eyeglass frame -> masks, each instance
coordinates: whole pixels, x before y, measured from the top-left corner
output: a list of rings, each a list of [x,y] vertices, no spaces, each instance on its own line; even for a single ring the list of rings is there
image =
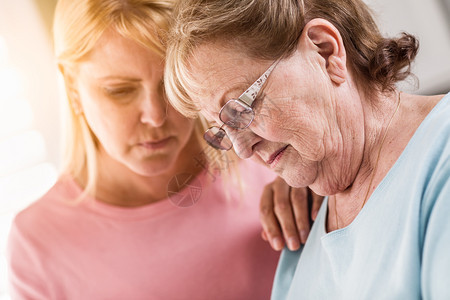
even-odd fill
[[[252,82],[251,86],[236,99],[231,99],[226,102],[222,107],[219,112],[219,118],[223,123],[220,127],[216,126],[213,126],[206,130],[203,137],[208,144],[215,149],[229,151],[233,146],[230,138],[223,128],[226,125],[238,130],[242,130],[248,128],[254,120],[255,114],[252,106],[262,88],[273,70],[282,58],[280,56],[253,84]],[[228,124],[222,120],[221,116],[224,109],[229,104],[234,101],[238,101],[244,107],[252,112],[252,116],[251,119],[246,126],[241,128]],[[208,133],[211,129],[218,129],[217,133],[213,135],[216,139],[224,140],[222,138],[227,137],[230,141],[230,147],[226,148],[221,148],[214,145],[210,143],[206,137]],[[218,136],[219,132],[221,136]]]

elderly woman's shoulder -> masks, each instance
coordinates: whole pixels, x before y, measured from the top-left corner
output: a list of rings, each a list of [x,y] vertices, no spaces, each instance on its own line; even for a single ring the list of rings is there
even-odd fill
[[[421,145],[428,149],[430,155],[434,156],[436,161],[441,162],[436,167],[448,165],[450,156],[450,93],[442,97],[438,96],[438,101],[422,124],[424,131],[422,134],[426,142]]]
[[[441,95],[437,96],[438,102],[430,113],[430,123],[432,123],[432,129],[435,129],[437,134],[448,144],[450,143],[450,138],[444,139],[450,136],[450,93],[445,95]]]
[[[450,142],[450,140],[444,138],[450,136],[450,92],[449,94],[443,95],[431,96],[427,102],[430,107],[428,109],[425,105],[423,109],[427,111],[427,115],[420,126],[418,130],[425,130],[430,136],[432,139],[433,137],[437,140],[440,140],[444,142]]]
[[[440,199],[448,203],[450,208],[450,93],[442,97],[438,97],[439,101],[433,108],[418,130],[418,135],[420,138],[416,141],[423,151],[422,156],[422,161],[426,162],[428,173],[426,177],[427,181],[426,189],[424,193],[424,198],[434,203]],[[416,161],[417,166],[421,165],[421,161]],[[425,169],[417,168],[420,170],[425,171]]]

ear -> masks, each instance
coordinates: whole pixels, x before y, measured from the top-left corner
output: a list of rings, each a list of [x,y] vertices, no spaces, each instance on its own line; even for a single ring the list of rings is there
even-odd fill
[[[72,73],[65,69],[62,65],[58,65],[58,67],[64,79],[65,87],[67,96],[70,103],[70,105],[76,115],[79,115],[83,113],[83,109],[81,104],[78,90],[76,87],[74,76],[73,77]]]
[[[305,26],[301,37],[303,44],[311,50],[317,52],[324,59],[327,72],[330,78],[335,84],[339,85],[345,82],[347,77],[346,58],[346,53],[342,38],[336,27],[328,21],[324,19],[317,18],[308,22]]]

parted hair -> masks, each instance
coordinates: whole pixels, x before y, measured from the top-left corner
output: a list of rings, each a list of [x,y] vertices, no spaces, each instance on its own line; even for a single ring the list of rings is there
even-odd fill
[[[412,35],[404,33],[395,38],[386,38],[382,36],[367,5],[360,0],[184,0],[177,3],[174,10],[173,23],[166,40],[168,44],[166,60],[165,82],[169,100],[181,112],[190,117],[195,116],[197,109],[188,95],[189,88],[195,85],[189,70],[189,61],[196,48],[202,44],[217,41],[224,41],[239,48],[251,58],[259,59],[274,60],[282,56],[291,54],[306,23],[315,18],[324,18],[335,26],[341,34],[348,59],[350,69],[358,80],[359,85],[367,91],[389,92],[394,90],[397,82],[404,79],[410,75],[410,66],[418,51],[418,40]]]

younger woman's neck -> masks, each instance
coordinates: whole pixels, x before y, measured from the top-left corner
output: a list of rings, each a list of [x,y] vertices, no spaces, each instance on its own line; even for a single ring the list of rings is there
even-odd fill
[[[162,173],[151,176],[144,176],[133,171],[129,168],[116,160],[112,158],[103,151],[98,156],[98,174],[95,189],[95,198],[99,201],[113,205],[125,207],[135,207],[150,204],[167,198],[168,186],[169,181],[174,178],[177,174],[184,173],[192,174],[193,178],[201,172],[201,167],[198,163],[195,158],[201,154],[201,149],[198,142],[189,141],[186,147],[184,148],[174,164]],[[81,178],[82,185],[86,186],[86,180]]]

